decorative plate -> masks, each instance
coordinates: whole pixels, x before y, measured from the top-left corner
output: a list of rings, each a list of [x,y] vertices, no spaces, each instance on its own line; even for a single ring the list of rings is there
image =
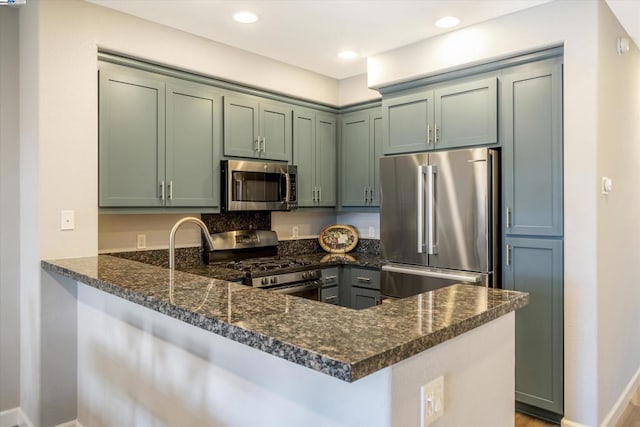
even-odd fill
[[[324,228],[320,233],[319,238],[319,243],[324,250],[331,253],[345,253],[354,249],[358,242],[358,234],[355,228],[349,225],[341,224],[335,224]]]

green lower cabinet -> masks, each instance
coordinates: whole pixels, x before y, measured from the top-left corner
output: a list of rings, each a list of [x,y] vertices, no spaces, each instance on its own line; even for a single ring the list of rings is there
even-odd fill
[[[325,287],[321,289],[321,301],[330,304],[339,305],[339,290],[338,286],[333,286],[329,287]]]
[[[561,239],[541,238],[524,238],[507,236],[505,240],[504,253],[504,289],[529,292],[530,304],[516,312],[516,391],[515,396],[517,402],[557,414],[563,414],[563,243]]]
[[[349,288],[349,306],[354,309],[362,309],[374,306],[380,304],[380,275],[379,271],[360,267],[348,267],[348,274],[344,274],[348,278]]]

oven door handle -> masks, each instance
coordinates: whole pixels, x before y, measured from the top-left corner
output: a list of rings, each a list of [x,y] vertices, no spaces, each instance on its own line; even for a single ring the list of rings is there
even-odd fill
[[[287,287],[277,288],[272,288],[268,290],[270,290],[278,293],[285,294],[291,294],[310,290],[319,289],[321,288],[321,283],[315,282],[309,283],[304,283],[297,286],[295,285]]]

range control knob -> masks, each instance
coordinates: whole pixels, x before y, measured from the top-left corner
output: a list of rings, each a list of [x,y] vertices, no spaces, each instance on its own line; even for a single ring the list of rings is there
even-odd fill
[[[277,277],[271,277],[270,282],[272,284],[276,284],[278,280],[277,281]]]
[[[262,285],[266,285],[269,284],[269,278],[267,277],[261,279],[261,283]]]
[[[310,278],[310,272],[303,272],[302,274],[302,278],[305,279],[305,280]]]

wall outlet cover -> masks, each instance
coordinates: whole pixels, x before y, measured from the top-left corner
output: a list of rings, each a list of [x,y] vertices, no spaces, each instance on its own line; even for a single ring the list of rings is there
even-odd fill
[[[444,379],[442,375],[421,387],[421,427],[425,427],[433,423],[433,422],[444,415]]]
[[[73,210],[62,210],[61,213],[61,230],[73,230],[75,227],[75,211]]]

